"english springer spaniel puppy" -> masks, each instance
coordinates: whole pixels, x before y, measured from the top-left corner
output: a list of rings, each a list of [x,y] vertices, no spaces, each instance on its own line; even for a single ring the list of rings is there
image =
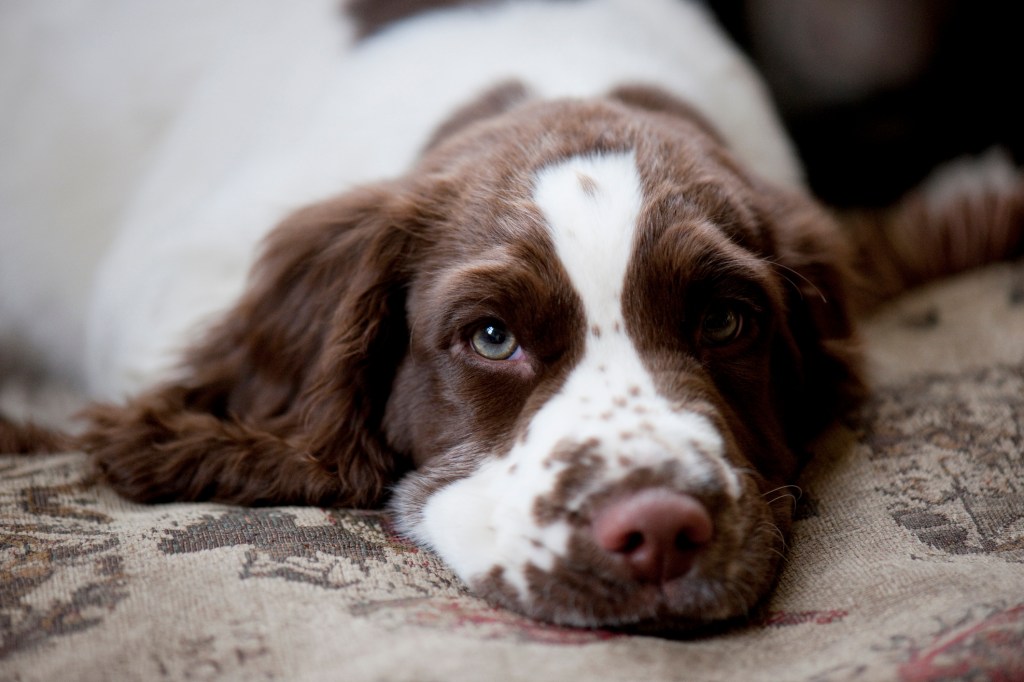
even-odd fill
[[[972,194],[961,184],[911,199],[894,213],[857,219],[846,232],[802,188],[801,170],[758,78],[697,3],[680,0],[606,0],[419,3],[363,0],[350,4],[360,36],[349,55],[299,52],[324,79],[318,97],[294,105],[295,128],[248,155],[231,181],[177,211],[149,210],[122,231],[99,274],[91,316],[88,367],[96,395],[129,400],[93,406],[81,442],[115,490],[138,501],[217,500],[234,504],[388,505],[402,534],[436,551],[479,596],[539,619],[576,626],[682,628],[744,615],[768,592],[777,574],[794,508],[790,487],[807,456],[807,442],[861,394],[852,312],[923,278],[1018,250],[1024,189],[1013,171]],[[979,225],[988,231],[935,261],[921,253]],[[273,227],[278,210],[339,191],[339,195],[303,208]]]

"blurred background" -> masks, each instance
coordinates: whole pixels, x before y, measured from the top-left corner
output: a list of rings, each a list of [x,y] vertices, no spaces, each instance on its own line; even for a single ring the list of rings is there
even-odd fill
[[[935,165],[958,156],[980,153],[995,145],[1003,146],[1020,165],[1024,159],[1024,105],[1019,92],[1024,84],[1021,30],[1016,3],[961,0],[707,0],[721,22],[758,65],[768,81],[807,168],[811,188],[825,201],[840,206],[886,205],[922,179]]]

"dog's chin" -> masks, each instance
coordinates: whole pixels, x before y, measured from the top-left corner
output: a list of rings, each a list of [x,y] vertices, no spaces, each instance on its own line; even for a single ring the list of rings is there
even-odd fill
[[[575,590],[569,585],[558,585],[557,593],[523,601],[493,577],[474,583],[473,590],[493,605],[515,611],[533,619],[561,626],[610,630],[630,634],[648,634],[671,637],[692,637],[727,628],[744,621],[776,580],[776,567],[765,568],[767,578],[762,586],[707,582],[697,585],[683,578],[663,586],[628,584],[608,584],[608,591],[616,593],[616,598],[598,600],[587,590]]]

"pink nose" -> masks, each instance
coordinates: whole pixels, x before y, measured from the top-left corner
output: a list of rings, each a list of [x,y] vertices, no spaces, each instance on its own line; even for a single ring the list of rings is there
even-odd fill
[[[635,579],[641,582],[662,584],[686,574],[692,566],[701,548],[711,540],[714,530],[714,525],[706,508],[694,497],[664,489],[647,489],[616,500],[600,510],[592,524],[592,532],[598,545],[611,554],[621,556],[629,567]]]

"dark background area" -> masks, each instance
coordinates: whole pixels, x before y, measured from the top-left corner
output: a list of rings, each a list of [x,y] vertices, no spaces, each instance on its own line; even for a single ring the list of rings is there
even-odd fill
[[[977,154],[999,144],[1020,163],[1024,160],[1024,111],[1019,90],[1024,82],[1019,9],[1015,4],[962,0],[707,0],[724,25],[765,74],[807,168],[811,188],[824,200],[838,206],[883,205],[895,200],[941,162],[968,154]]]

